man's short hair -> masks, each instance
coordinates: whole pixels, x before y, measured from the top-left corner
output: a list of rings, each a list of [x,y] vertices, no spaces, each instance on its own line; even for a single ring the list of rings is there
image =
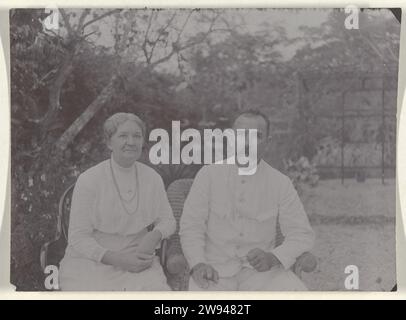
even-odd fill
[[[264,119],[266,123],[267,136],[268,135],[270,134],[270,121],[268,117],[262,112],[258,110],[254,109],[250,109],[241,112],[235,117],[232,124],[234,125],[237,119],[242,116],[251,117],[260,117]]]

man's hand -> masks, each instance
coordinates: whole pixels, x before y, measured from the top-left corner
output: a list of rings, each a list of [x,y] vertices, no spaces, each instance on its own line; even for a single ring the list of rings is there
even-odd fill
[[[275,255],[269,252],[266,252],[260,249],[256,248],[251,250],[250,250],[247,255],[247,259],[251,266],[255,268],[258,272],[264,272],[269,270],[273,267],[281,264],[280,262]]]
[[[192,274],[191,272],[192,277],[198,286],[204,289],[208,288],[211,280],[212,281],[218,284],[219,277],[218,272],[210,265],[203,263],[199,263],[192,268]]]

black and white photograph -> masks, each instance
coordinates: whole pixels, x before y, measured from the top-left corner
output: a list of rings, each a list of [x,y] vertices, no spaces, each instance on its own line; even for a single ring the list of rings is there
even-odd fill
[[[18,8],[9,10],[10,43],[11,141],[11,204],[10,283],[19,291],[195,291],[206,292],[357,291],[380,292],[393,291],[396,286],[396,154],[398,83],[401,9],[361,8],[350,5],[344,8],[235,9],[225,8]]]

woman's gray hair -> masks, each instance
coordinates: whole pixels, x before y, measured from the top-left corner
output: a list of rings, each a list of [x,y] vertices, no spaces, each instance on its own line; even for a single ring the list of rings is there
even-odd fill
[[[144,139],[145,139],[146,135],[146,126],[144,122],[137,116],[134,114],[130,113],[126,113],[120,112],[121,113],[116,113],[108,118],[104,123],[103,130],[104,128],[104,136],[106,141],[108,141],[117,130],[120,125],[129,120],[132,121],[136,122],[140,127],[141,128]]]

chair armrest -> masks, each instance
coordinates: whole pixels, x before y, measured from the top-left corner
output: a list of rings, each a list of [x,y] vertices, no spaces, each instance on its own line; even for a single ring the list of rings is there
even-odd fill
[[[161,242],[161,245],[159,253],[160,263],[163,268],[166,264],[167,252],[168,241],[167,239],[163,239]]]
[[[315,270],[317,266],[317,259],[313,254],[309,252],[306,252],[302,254],[302,255],[298,257],[294,266],[293,265],[293,270],[296,275],[300,277],[302,271],[307,273],[311,272]]]
[[[169,273],[173,275],[178,275],[184,272],[187,268],[187,263],[185,258],[182,254],[178,253],[174,253],[167,258],[167,261],[166,268]]]
[[[43,244],[40,249],[40,253],[39,257],[41,269],[44,273],[46,267],[49,265],[54,265],[58,267],[60,262],[64,255],[67,244],[65,239],[63,237],[59,237],[49,241]]]
[[[189,281],[189,269],[188,264],[184,256],[180,246],[178,235],[173,235],[167,242],[165,249],[165,264],[162,264],[164,271],[167,276],[168,282],[173,291],[180,291],[187,290]]]
[[[40,249],[40,263],[41,269],[44,273],[46,267],[48,264],[47,259],[48,261],[48,248],[51,242],[47,242],[43,244]]]
[[[178,234],[174,234],[168,239],[166,247],[165,256],[165,264],[163,264],[164,269],[166,270],[168,274],[173,275],[180,275],[188,268],[188,264],[183,254],[182,247],[181,249],[180,239]]]

